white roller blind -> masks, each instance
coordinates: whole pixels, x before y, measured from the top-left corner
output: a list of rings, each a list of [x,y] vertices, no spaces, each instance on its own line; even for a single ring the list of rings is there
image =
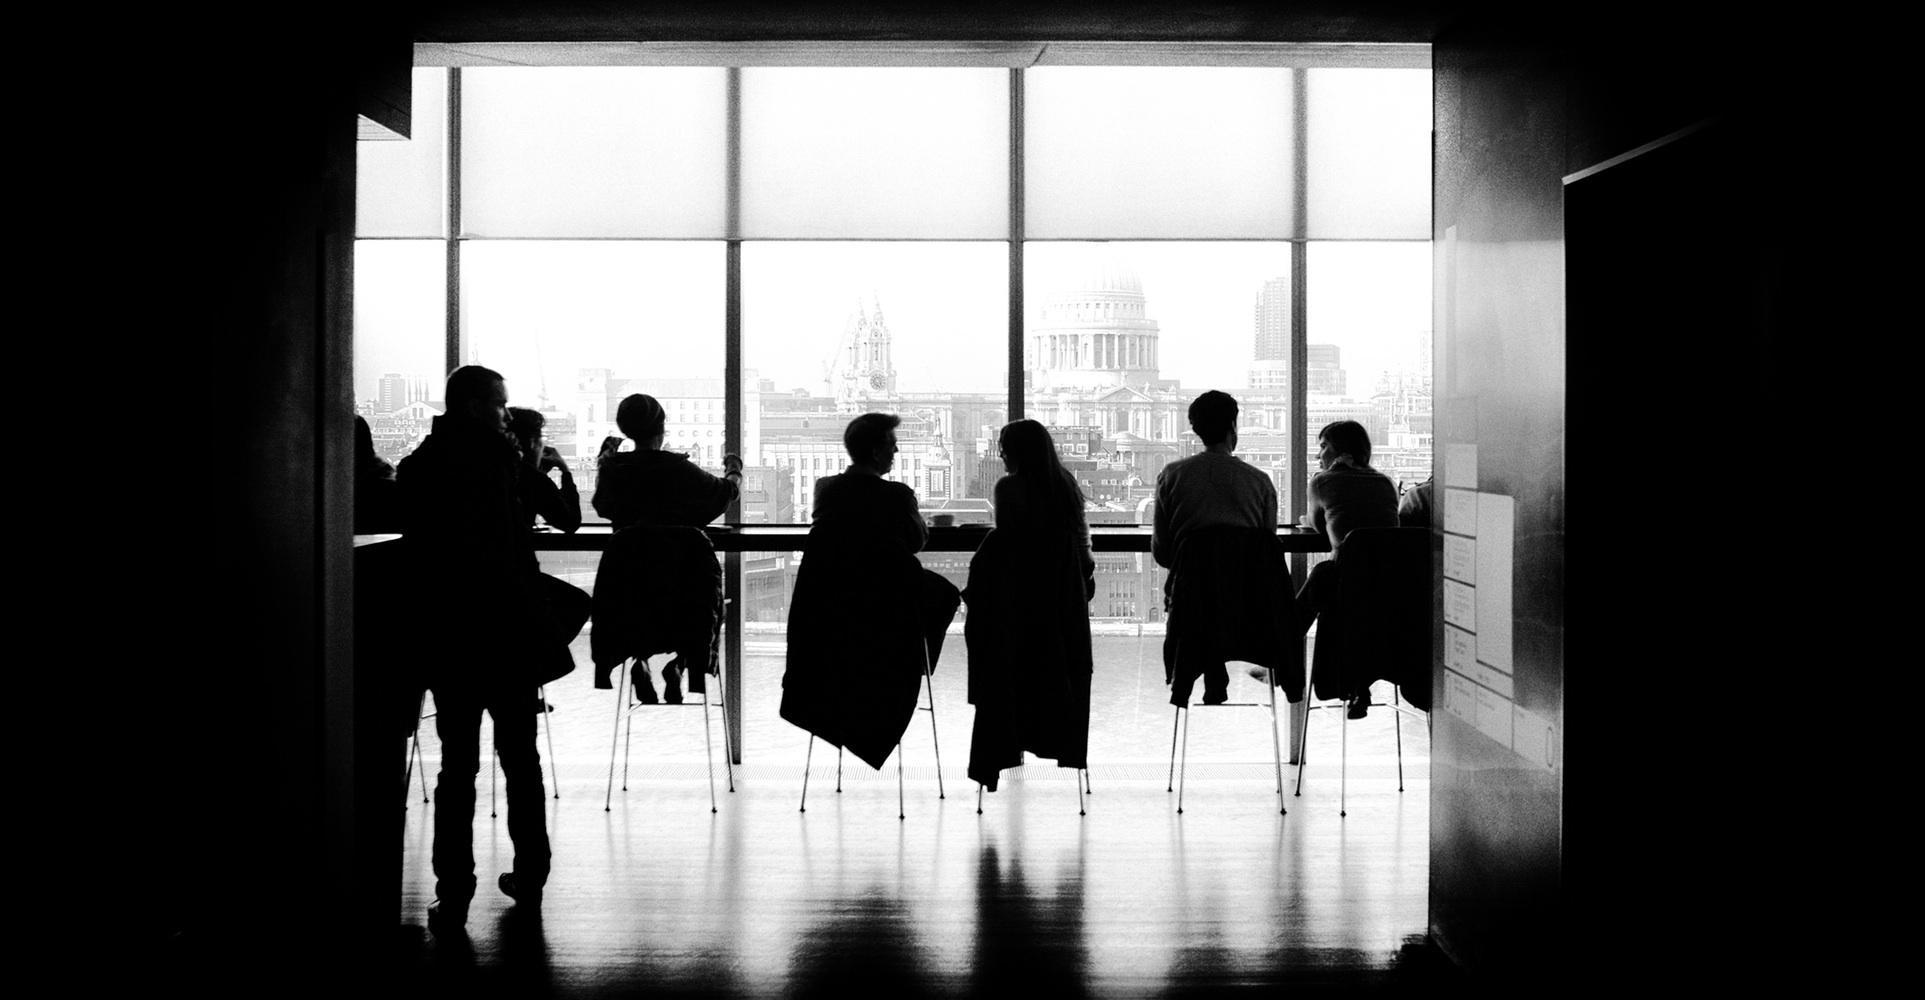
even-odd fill
[[[726,211],[726,70],[719,68],[511,68],[463,70],[463,236],[504,238],[716,238],[722,235]]]
[[[1059,67],[1029,69],[1025,75],[1026,237],[1033,239],[1279,239],[1293,236],[1292,80],[1288,69],[1165,67]]]
[[[742,70],[742,237],[751,239],[1005,239],[1008,228],[1008,71],[1001,69],[905,68],[755,68]]]
[[[411,138],[405,141],[366,141],[357,143],[356,230],[359,237],[400,238],[441,238],[445,236],[446,187],[445,182],[447,69],[426,68],[413,70]]]
[[[1430,71],[1421,69],[1314,69],[1307,72],[1308,144],[1308,237],[1320,240],[1390,239],[1426,240],[1431,236],[1431,166],[1432,92]]]

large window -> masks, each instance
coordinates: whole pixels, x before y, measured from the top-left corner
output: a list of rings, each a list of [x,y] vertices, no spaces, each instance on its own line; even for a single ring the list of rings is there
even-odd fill
[[[903,417],[896,478],[913,485],[931,519],[990,521],[999,427],[1024,415],[1049,425],[1099,524],[1148,521],[1158,470],[1198,448],[1185,414],[1197,392],[1223,388],[1243,402],[1239,455],[1274,477],[1284,521],[1301,514],[1318,425],[1345,416],[1367,423],[1385,470],[1407,488],[1429,473],[1429,70],[1368,56],[1309,64],[980,67],[505,67],[417,69],[414,139],[362,145],[356,280],[356,398],[386,458],[398,459],[427,433],[448,369],[481,362],[506,374],[512,402],[548,410],[550,437],[575,469],[585,506],[594,489],[593,459],[625,394],[647,391],[665,404],[670,447],[715,470],[730,450],[744,456],[743,523],[807,523],[815,483],[847,466],[839,435],[850,414],[877,408]],[[1142,754],[1169,724],[1157,701],[1161,574],[1145,554],[1104,553],[1091,611],[1100,635],[1098,714],[1115,724],[1093,737],[1093,753]],[[746,633],[745,729],[773,725],[781,648],[794,556],[744,556],[732,621]],[[962,720],[962,670],[938,671],[938,698]],[[592,581],[593,558],[551,560],[581,582]],[[926,561],[960,578],[968,554]]]

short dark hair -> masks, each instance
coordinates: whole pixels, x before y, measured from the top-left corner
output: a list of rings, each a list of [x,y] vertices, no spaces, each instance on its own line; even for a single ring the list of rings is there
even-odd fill
[[[465,413],[469,404],[473,402],[490,403],[489,390],[494,383],[506,381],[500,373],[480,365],[467,365],[456,369],[448,377],[444,394],[444,402],[449,413]]]
[[[894,414],[871,412],[856,416],[845,428],[843,439],[846,451],[854,462],[869,462],[875,450],[883,445],[886,435],[900,425],[900,417]]]
[[[1358,421],[1345,419],[1326,424],[1319,432],[1318,438],[1328,442],[1339,455],[1348,454],[1357,465],[1368,467],[1371,453],[1371,443],[1366,429]]]
[[[524,448],[535,438],[545,428],[545,417],[538,411],[520,407],[510,407],[508,411],[508,430]]]
[[[1192,402],[1188,410],[1188,417],[1192,428],[1206,446],[1213,446],[1226,440],[1236,425],[1239,412],[1239,408],[1235,399],[1227,393],[1217,390],[1211,390],[1203,393]]]

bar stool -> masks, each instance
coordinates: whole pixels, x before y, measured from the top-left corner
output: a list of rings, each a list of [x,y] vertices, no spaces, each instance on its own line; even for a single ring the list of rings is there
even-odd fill
[[[705,749],[712,813],[719,811],[713,778],[713,749],[709,713],[710,703],[709,684],[722,684],[722,676],[719,671],[713,679],[705,678],[702,691],[694,692],[692,683],[690,694],[701,693],[701,702],[684,701],[679,704],[662,702],[648,703],[635,698],[633,683],[617,684],[615,727],[611,740],[611,751],[607,789],[605,793],[605,812],[612,810],[612,797],[616,741],[622,744],[622,790],[627,791],[629,752],[631,744],[634,713],[640,709],[698,707],[702,710],[705,740]],[[725,764],[728,778],[728,791],[734,793],[732,758],[726,753],[726,748],[731,745],[726,704],[716,699],[712,704],[722,708],[722,723],[725,735]],[[647,669],[646,659],[635,663],[635,669]],[[627,723],[625,734],[623,724],[625,719]]]
[[[423,795],[424,805],[429,803],[429,782],[419,747],[419,721],[435,718],[435,712],[419,713],[415,729],[411,734],[406,768],[404,774],[404,790],[403,809],[407,810],[413,770],[418,764],[424,776]],[[545,717],[554,710],[545,697],[545,684],[538,688],[538,697],[542,706],[542,726],[548,745],[553,797],[559,800],[559,783],[552,742],[552,727]],[[496,779],[498,750],[491,754],[491,818],[497,815]],[[425,708],[427,694],[424,690],[421,703]]]
[[[1187,741],[1189,729],[1189,711],[1195,708],[1265,708],[1262,702],[1227,702],[1176,707],[1173,720],[1170,785],[1165,791],[1173,791],[1178,795],[1176,812],[1183,813],[1183,790],[1187,767]],[[1283,802],[1283,780],[1275,694],[1276,688],[1273,668],[1266,668],[1266,686],[1269,692],[1268,710],[1271,722],[1276,773],[1276,793],[1279,798],[1280,814],[1288,814]],[[1182,733],[1182,762],[1179,768],[1177,745],[1179,727]]]
[[[929,712],[936,763],[939,799],[946,799],[946,793],[943,782],[939,739],[934,698],[933,673],[925,651],[923,662],[925,677],[924,689],[928,695],[928,706],[917,704],[917,711]],[[906,809],[903,749],[899,741],[895,753],[898,764],[899,792],[899,820],[906,820]],[[806,798],[812,760],[813,744],[819,738],[812,732],[809,738],[799,812],[806,812]],[[838,747],[837,779],[836,792],[841,794],[843,749]]]

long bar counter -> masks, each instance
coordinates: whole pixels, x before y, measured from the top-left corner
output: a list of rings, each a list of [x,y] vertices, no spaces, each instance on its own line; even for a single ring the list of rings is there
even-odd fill
[[[809,526],[799,524],[771,525],[709,525],[705,530],[718,552],[766,552],[799,551],[804,547]],[[572,534],[550,531],[535,532],[535,548],[541,551],[601,551],[615,532],[612,526],[589,524]],[[1091,525],[1092,549],[1098,552],[1149,552],[1152,528],[1146,525]],[[987,525],[931,526],[929,540],[922,551],[947,552],[974,551],[991,528]],[[1322,532],[1291,526],[1278,529],[1278,540],[1288,552],[1318,553],[1330,551],[1327,539]]]

